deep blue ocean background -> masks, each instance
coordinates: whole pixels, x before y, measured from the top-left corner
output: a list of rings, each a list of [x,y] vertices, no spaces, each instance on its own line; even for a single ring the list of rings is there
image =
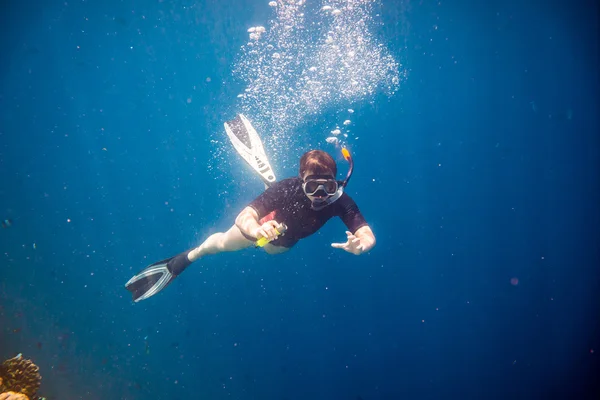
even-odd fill
[[[375,33],[409,72],[396,94],[354,104],[357,140],[350,145],[357,166],[348,190],[377,234],[377,247],[358,258],[328,245],[345,239],[345,226],[337,219],[284,255],[270,256],[254,249],[202,259],[158,296],[134,305],[123,284],[144,266],[199,244],[208,235],[228,228],[239,211],[263,189],[230,148],[222,124],[236,115],[236,96],[244,87],[230,73],[250,26],[267,24],[271,11],[266,1],[60,1],[3,3],[0,18],[2,49],[0,68],[0,218],[12,220],[12,227],[0,230],[0,359],[22,354],[39,364],[43,378],[41,393],[51,399],[287,399],[592,399],[599,394],[599,170],[599,11],[597,2],[539,1],[382,1],[383,26]],[[296,159],[315,142],[332,151],[309,122],[296,130],[288,156],[274,160],[281,178],[296,174]],[[214,165],[218,150],[228,162]]]

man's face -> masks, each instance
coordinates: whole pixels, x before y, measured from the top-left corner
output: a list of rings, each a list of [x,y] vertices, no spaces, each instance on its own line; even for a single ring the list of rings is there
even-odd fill
[[[321,202],[337,192],[337,183],[332,175],[325,176],[316,174],[312,171],[308,170],[303,176],[305,194],[311,202]],[[307,185],[307,177],[309,182]],[[318,178],[313,177],[318,175]]]

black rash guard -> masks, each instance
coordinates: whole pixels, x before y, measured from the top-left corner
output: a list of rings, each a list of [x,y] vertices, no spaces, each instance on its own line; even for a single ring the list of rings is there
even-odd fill
[[[340,217],[349,230],[354,233],[363,226],[367,225],[366,221],[360,212],[356,204],[349,195],[345,193],[336,201],[321,210],[316,211],[311,208],[311,202],[302,189],[302,180],[298,177],[286,179],[275,183],[248,205],[257,211],[261,224],[272,218],[279,223],[285,223],[288,228],[285,234],[272,241],[273,245],[290,248],[296,244],[299,240],[315,233],[331,218],[335,216]],[[248,239],[255,240],[253,237]]]

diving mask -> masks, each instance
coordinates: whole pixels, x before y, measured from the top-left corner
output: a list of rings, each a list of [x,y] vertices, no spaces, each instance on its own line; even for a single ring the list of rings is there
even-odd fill
[[[334,195],[338,189],[338,182],[330,175],[308,175],[305,179],[302,185],[304,191],[306,195],[310,196],[321,197]]]

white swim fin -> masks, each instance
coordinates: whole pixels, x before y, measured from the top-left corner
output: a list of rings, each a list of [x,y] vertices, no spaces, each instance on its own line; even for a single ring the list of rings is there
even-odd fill
[[[234,147],[240,155],[253,169],[261,178],[267,187],[276,182],[276,178],[268,159],[265,154],[262,142],[260,138],[248,119],[244,115],[240,114],[234,119],[224,123],[226,132]]]

